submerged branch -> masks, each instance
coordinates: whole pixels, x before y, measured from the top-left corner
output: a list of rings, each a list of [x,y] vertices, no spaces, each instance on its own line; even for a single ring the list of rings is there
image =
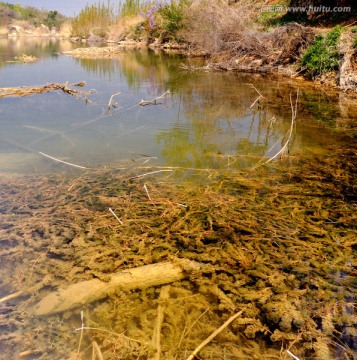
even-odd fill
[[[120,95],[121,93],[122,92],[118,92],[113,94],[112,94],[109,101],[108,106],[108,108],[107,106],[109,113],[112,105],[112,102],[114,97]]]
[[[150,100],[141,100],[139,104],[141,106],[154,105],[158,105],[157,100],[159,100],[163,98],[170,93],[170,90],[167,91],[163,94],[160,96]]]
[[[231,323],[243,313],[242,309],[241,311],[240,311],[231,317],[220,327],[216,330],[206,339],[197,347],[187,359],[188,360],[193,360],[199,352],[203,348],[209,343],[219,334]]]
[[[70,89],[69,86],[81,87],[85,86],[85,82],[80,82],[75,84],[71,84],[67,82],[65,84],[53,83],[46,85],[38,87],[25,86],[0,88],[0,98],[3,98],[11,96],[17,96],[22,97],[31,95],[38,94],[46,93],[52,91],[60,90],[68,94],[77,98],[85,100],[86,103],[91,102],[86,98],[81,95],[89,95],[93,93],[90,91],[81,91]]]
[[[91,168],[89,168],[82,166],[67,162],[56,158],[46,154],[42,152],[39,152],[39,154],[40,154],[55,161],[71,166],[78,168],[83,169],[89,170]]]
[[[89,280],[69,285],[67,288],[63,288],[49,294],[37,303],[30,311],[37,315],[46,315],[68,311],[84,304],[87,304],[106,297],[112,292],[118,289],[125,291],[136,289],[140,289],[167,284],[186,278],[188,272],[200,271],[201,265],[197,262],[187,260],[183,260],[177,263],[165,262],[148,265],[125,270],[112,274],[108,282],[104,282],[98,279]]]
[[[267,164],[273,160],[280,156],[281,158],[287,153],[289,144],[290,144],[297,115],[297,110],[299,95],[299,91],[298,89],[296,97],[295,104],[293,102],[291,92],[290,95],[290,103],[292,116],[291,117],[291,123],[290,128],[288,134],[289,134],[287,140],[280,150],[273,156],[264,162],[260,161],[253,169],[255,169],[259,167]]]

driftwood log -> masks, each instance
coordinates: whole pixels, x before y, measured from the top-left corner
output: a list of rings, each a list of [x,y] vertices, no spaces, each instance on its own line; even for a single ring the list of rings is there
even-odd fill
[[[199,263],[187,260],[184,260],[176,263],[166,262],[149,265],[126,270],[113,274],[107,283],[98,279],[89,280],[69,285],[67,288],[60,289],[47,295],[35,305],[28,310],[36,315],[47,315],[64,312],[104,298],[109,294],[121,290],[125,291],[163,285],[184,279],[188,273],[195,271],[199,271],[201,267]]]

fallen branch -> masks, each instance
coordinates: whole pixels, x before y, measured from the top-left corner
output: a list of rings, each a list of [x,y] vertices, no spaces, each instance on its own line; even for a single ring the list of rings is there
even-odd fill
[[[249,108],[251,109],[256,103],[257,102],[262,98],[266,99],[267,98],[263,96],[253,84],[246,84],[249,86],[253,88],[258,94],[259,95]]]
[[[186,276],[187,271],[199,271],[201,267],[199,263],[188,260],[183,260],[177,263],[166,262],[149,265],[126,270],[113,274],[108,282],[104,282],[98,279],[94,279],[69,285],[67,288],[60,289],[46,296],[35,305],[28,310],[36,315],[46,315],[64,312],[106,297],[110,293],[119,289],[125,291],[167,284],[184,279]]]
[[[98,355],[98,359],[100,360],[104,360],[104,358],[99,346],[96,341],[92,341],[92,346],[93,350],[92,355],[92,359],[96,359]]]
[[[19,297],[24,293],[21,291],[14,293],[4,297],[0,299],[0,303],[2,303]]]
[[[89,168],[82,166],[67,162],[56,158],[41,152],[38,153],[40,154],[55,161],[71,166],[78,168],[85,169],[89,169]]]
[[[113,98],[116,96],[121,94],[121,92],[117,92],[119,93],[114,93],[116,94],[111,95],[108,105],[108,111],[110,111],[112,104]]]
[[[157,105],[158,104],[157,101],[158,100],[163,98],[170,93],[170,90],[166,91],[165,93],[158,97],[150,100],[141,100],[139,104],[141,106],[153,105]]]
[[[290,128],[288,138],[287,140],[280,150],[273,156],[267,160],[266,161],[262,160],[257,163],[258,164],[251,169],[253,170],[259,167],[267,164],[278,157],[283,158],[283,157],[288,151],[288,147],[291,141],[292,136],[295,124],[295,122],[297,115],[297,110],[299,95],[299,89],[296,96],[295,105],[293,104],[291,92],[290,95],[290,103],[292,115]]]
[[[164,317],[165,301],[169,299],[169,296],[170,286],[163,286],[161,289],[159,299],[158,312],[152,340],[152,343],[154,347],[156,352],[153,356],[148,359],[150,360],[160,360],[161,354],[161,330]]]
[[[123,222],[121,220],[110,207],[109,209],[108,209],[117,220],[122,226],[123,224]]]
[[[175,170],[169,169],[161,169],[163,170],[158,170],[154,171],[139,175],[132,177],[131,176],[128,180],[139,178],[150,175],[162,172],[172,172]]]
[[[274,155],[274,156],[267,160],[264,164],[266,164],[270,162],[274,159],[280,155],[281,156],[283,156],[286,152],[288,148],[289,143],[290,143],[294,127],[297,114],[297,107],[299,95],[299,90],[297,93],[295,104],[295,108],[292,101],[291,93],[290,96],[290,101],[292,116],[290,129],[288,138],[284,145],[279,152]]]
[[[210,342],[220,333],[231,323],[238,317],[242,314],[243,311],[240,311],[234,315],[227,320],[222,326],[215,331],[205,340],[197,347],[187,359],[188,360],[193,360],[195,357],[199,352],[204,347]]]
[[[300,360],[300,359],[288,350],[285,351],[295,360]]]
[[[148,198],[151,203],[152,201],[152,199],[150,195],[147,187],[145,183],[144,185],[144,189]]]
[[[53,83],[46,85],[38,87],[23,86],[19,87],[14,87],[0,88],[0,98],[12,96],[17,96],[21,97],[26,96],[37,94],[46,93],[51,91],[60,90],[64,92],[77,98],[83,99],[87,102],[91,102],[86,98],[84,98],[80,95],[89,95],[93,93],[91,91],[87,92],[70,89],[68,86],[72,86],[81,87],[85,86],[85,82],[80,82],[75,84],[71,84],[67,82],[65,84]]]

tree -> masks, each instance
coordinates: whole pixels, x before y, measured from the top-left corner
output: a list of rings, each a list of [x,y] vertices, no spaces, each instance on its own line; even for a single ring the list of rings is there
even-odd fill
[[[58,24],[57,18],[58,12],[59,11],[53,10],[48,12],[46,21],[45,21],[47,26],[51,29],[57,26]]]

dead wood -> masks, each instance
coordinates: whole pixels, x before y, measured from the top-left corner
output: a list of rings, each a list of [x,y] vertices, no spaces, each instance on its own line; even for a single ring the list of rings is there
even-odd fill
[[[161,356],[161,331],[164,318],[165,302],[165,301],[169,299],[169,296],[170,286],[163,286],[161,289],[160,293],[157,318],[152,339],[152,343],[154,347],[156,352],[155,353],[149,360],[160,360]]]
[[[60,289],[46,296],[33,307],[29,310],[36,315],[46,315],[64,312],[78,307],[104,298],[110,293],[121,290],[125,291],[145,288],[167,284],[181,280],[186,277],[187,271],[197,271],[201,268],[199,263],[187,260],[181,262],[176,264],[170,262],[166,262],[149,265],[126,270],[113,274],[108,282],[104,282],[98,279],[94,279],[69,285],[67,288]]]
[[[90,100],[82,97],[82,95],[90,95],[91,93],[90,91],[84,92],[86,91],[80,91],[69,88],[69,86],[76,87],[81,87],[85,86],[85,82],[80,82],[75,84],[71,84],[67,82],[65,84],[53,83],[46,85],[38,87],[25,86],[0,88],[0,98],[3,98],[11,96],[17,96],[21,97],[30,95],[46,93],[52,91],[60,90],[72,96],[83,99],[87,102]]]

